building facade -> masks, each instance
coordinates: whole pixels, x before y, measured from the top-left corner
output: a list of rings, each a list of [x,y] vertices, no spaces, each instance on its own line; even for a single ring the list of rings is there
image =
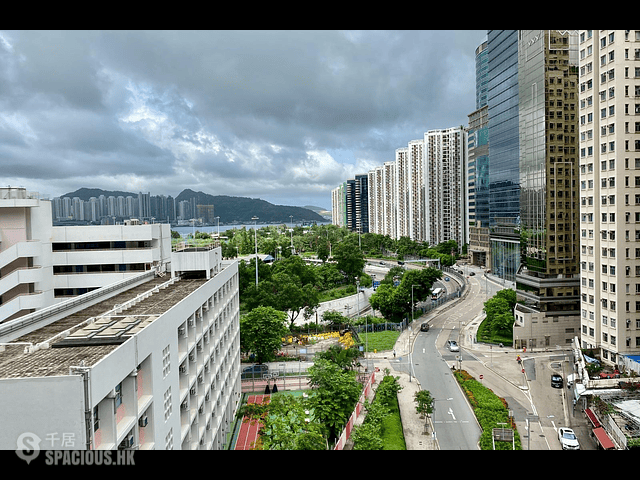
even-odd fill
[[[520,165],[520,268],[516,276],[516,292],[519,300],[525,303],[516,307],[514,335],[519,345],[531,348],[559,345],[567,346],[578,333],[580,321],[579,239],[578,162],[578,71],[577,31],[521,30],[519,34],[519,71]]]
[[[160,276],[157,270],[146,272],[90,293],[81,300],[70,299],[52,308],[0,325],[0,340],[5,345],[0,352],[0,422],[3,426],[0,447],[7,450],[19,448],[19,440],[26,432],[44,450],[84,449],[103,450],[127,449],[172,450],[224,449],[230,436],[230,430],[241,396],[240,371],[239,300],[237,261],[222,263],[220,247],[206,252],[174,252],[175,263],[181,267],[180,276]],[[200,262],[185,257],[207,254],[210,270],[206,272],[195,270]]]
[[[0,191],[0,322],[13,319],[54,303],[54,281],[52,270],[51,227],[52,223],[51,204],[49,200],[39,198],[38,194],[22,188],[2,187]]]
[[[171,258],[171,234],[169,224],[139,224],[129,221],[122,225],[52,226],[52,213],[51,202],[21,188],[0,188],[0,323],[28,314],[70,297],[80,295],[151,269],[165,270]]]
[[[424,159],[425,211],[424,215],[426,220],[425,240],[430,245],[435,245],[450,240],[454,240],[461,246],[468,243],[469,239],[467,201],[467,130],[462,126],[439,130],[431,130],[424,133]]]
[[[603,362],[614,365],[622,362],[621,356],[640,355],[640,250],[637,246],[640,239],[640,127],[640,30],[579,30],[579,54],[580,76],[579,82],[580,156],[579,176],[581,213],[579,230],[581,261],[581,342],[583,348],[592,348]]]
[[[471,263],[480,266],[487,266],[491,265],[489,242],[489,148],[488,125],[488,109],[486,105],[469,114],[468,145],[468,201],[469,223],[469,252]]]

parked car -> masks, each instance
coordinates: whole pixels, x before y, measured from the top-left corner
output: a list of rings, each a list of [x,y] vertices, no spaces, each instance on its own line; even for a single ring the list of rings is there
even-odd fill
[[[429,330],[429,326],[430,327],[428,322],[425,322],[421,324],[420,329],[423,332],[427,332]]]
[[[574,431],[570,428],[562,427],[558,427],[558,437],[561,444],[563,450],[579,450],[580,446]]]
[[[452,340],[448,340],[447,343],[447,348],[452,352],[457,352],[459,351],[459,347],[456,341]]]
[[[269,373],[268,365],[257,364],[244,368],[241,375],[241,380],[252,379],[262,379],[262,375]]]
[[[552,374],[551,377],[551,386],[557,388],[562,388],[563,386],[563,379],[561,375],[557,374]]]

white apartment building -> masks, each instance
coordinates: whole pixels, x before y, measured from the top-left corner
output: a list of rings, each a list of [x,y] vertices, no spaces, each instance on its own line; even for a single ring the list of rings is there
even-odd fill
[[[51,202],[21,188],[0,188],[0,323],[32,312],[69,297],[85,293],[156,267],[162,271],[170,260],[171,250],[170,226],[166,224],[151,224],[137,225],[133,220],[124,225],[70,226],[53,227]]]
[[[0,448],[8,450],[37,445],[40,450],[90,449],[97,450],[131,449],[170,450],[224,449],[241,396],[240,373],[239,295],[237,261],[222,262],[220,247],[209,250],[186,250],[172,253],[173,276],[160,276],[159,269],[143,272],[116,283],[0,325],[0,422],[2,429]]]
[[[409,238],[415,241],[425,241],[426,226],[424,213],[425,186],[424,183],[424,164],[423,160],[424,150],[424,143],[423,139],[409,141],[408,148],[408,196]]]
[[[397,238],[406,237],[410,237],[409,190],[410,184],[408,176],[409,174],[409,150],[407,146],[402,148],[396,149],[395,153],[394,172],[395,181],[394,198],[393,204],[395,205],[396,235]]]
[[[583,348],[594,348],[605,363],[620,364],[620,356],[640,355],[640,235],[640,30],[579,30],[580,213],[581,283],[581,342]]]
[[[395,161],[385,162],[382,167],[382,204],[375,207],[382,209],[383,220],[381,232],[382,235],[387,235],[391,238],[399,238],[397,235],[397,206],[396,202],[397,196],[396,191],[397,185]]]
[[[467,130],[462,126],[446,129],[431,130],[424,133],[424,156],[425,214],[426,224],[425,239],[431,246],[450,240],[454,240],[461,246],[469,242],[467,200]]]
[[[346,209],[345,184],[342,184],[331,191],[332,201],[332,224],[342,227],[346,226]]]
[[[426,242],[432,245],[453,239],[461,246],[469,242],[468,220],[467,165],[467,130],[462,126],[443,130],[433,130],[425,133],[424,138],[410,141],[406,147],[396,149],[394,160],[368,171],[369,193],[369,231],[396,239],[408,237],[415,241]]]
[[[375,207],[382,203],[382,190],[383,186],[382,179],[382,167],[377,167],[367,172],[368,182],[368,207],[369,229],[369,233],[381,234],[383,221],[382,209]]]

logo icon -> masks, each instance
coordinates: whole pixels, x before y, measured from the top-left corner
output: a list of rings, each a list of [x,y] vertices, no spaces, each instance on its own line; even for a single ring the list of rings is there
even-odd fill
[[[40,445],[41,439],[36,435],[29,432],[25,432],[18,437],[17,442],[17,449],[16,453],[18,457],[27,462],[27,465],[38,456],[40,451]]]

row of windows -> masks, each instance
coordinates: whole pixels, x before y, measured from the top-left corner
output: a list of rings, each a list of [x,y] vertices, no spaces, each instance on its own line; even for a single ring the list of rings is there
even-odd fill
[[[616,69],[612,68],[600,74],[600,83],[603,84],[607,82],[615,79],[615,70]],[[590,78],[580,83],[580,92],[583,93],[588,91],[593,88],[593,79]],[[633,71],[634,75],[633,78],[640,78],[640,67],[635,66]],[[624,78],[630,78],[630,67],[624,67]],[[587,64],[584,68],[585,69],[584,73],[585,75],[591,73],[591,70]],[[628,96],[628,88],[625,88],[626,96]]]
[[[615,335],[609,335],[608,333],[602,332],[602,340],[604,343],[608,343],[613,346],[617,345],[617,339]],[[587,329],[588,331],[588,335],[593,338],[595,334],[594,328],[582,325],[583,334],[587,335]],[[626,340],[626,347],[632,347],[632,338],[628,337]],[[640,347],[640,337],[635,337],[635,347]]]
[[[586,319],[588,314],[588,319],[593,322],[595,316],[594,312],[590,310],[582,309],[582,318]],[[632,313],[630,309],[630,302],[626,301],[625,304],[625,313]],[[612,327],[616,327],[616,320],[613,316],[609,318],[611,328]],[[631,319],[626,319],[626,329],[632,329],[632,323]],[[640,301],[635,301],[635,312],[640,312]],[[640,330],[640,319],[635,319],[635,328]],[[607,325],[607,316],[603,315],[603,324]],[[583,294],[582,301],[586,303]],[[593,304],[595,302],[591,301],[589,303]]]
[[[604,48],[608,45],[614,43],[615,39],[615,31],[614,31],[600,38],[600,49]],[[624,41],[630,41],[635,38],[635,41],[640,41],[640,30],[624,30]],[[579,35],[579,39],[581,44],[593,37],[593,30],[587,30]]]

